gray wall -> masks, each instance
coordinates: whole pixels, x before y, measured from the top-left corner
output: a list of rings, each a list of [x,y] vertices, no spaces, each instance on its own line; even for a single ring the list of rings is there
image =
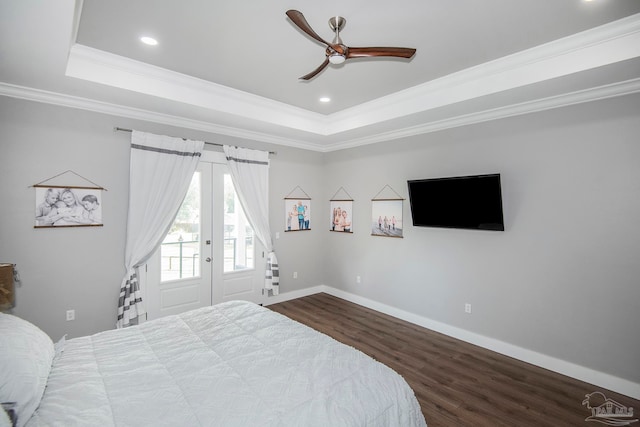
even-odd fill
[[[66,333],[69,338],[113,328],[115,324],[119,287],[124,274],[124,253],[128,196],[129,156],[129,133],[113,132],[114,126],[267,150],[277,151],[277,155],[271,156],[270,181],[271,228],[281,231],[281,238],[273,241],[284,273],[281,288],[288,291],[314,286],[321,282],[324,273],[319,258],[323,253],[323,233],[317,228],[307,232],[284,233],[284,198],[297,184],[318,202],[323,194],[323,155],[314,152],[247,141],[83,111],[0,97],[0,160],[4,165],[0,170],[0,196],[3,201],[0,211],[0,263],[16,263],[23,283],[17,290],[17,305],[12,313],[35,323],[56,340]],[[103,227],[40,229],[33,228],[35,190],[28,187],[68,170],[72,171],[107,189],[103,194]],[[76,320],[67,323],[64,312],[69,309],[76,309]],[[81,180],[67,173],[63,178],[73,180],[73,185],[87,185]],[[298,279],[291,279],[293,268],[298,272]],[[307,249],[301,252],[298,245],[304,245]]]
[[[326,154],[274,146],[8,98],[0,98],[0,197],[0,262],[16,262],[23,279],[14,313],[39,325],[55,339],[66,333],[71,337],[113,328],[120,281],[124,272],[123,262],[128,184],[128,134],[112,132],[113,126],[279,151],[271,160],[271,227],[282,236],[274,242],[282,269],[282,293],[324,284],[434,320],[639,383],[640,337],[636,330],[640,322],[640,265],[637,261],[640,250],[640,95],[629,96]],[[506,232],[413,228],[407,199],[404,204],[404,239],[372,237],[368,228],[372,199],[386,184],[407,198],[406,179],[501,172],[502,176]],[[28,186],[70,169],[109,189],[104,196],[104,228],[33,229],[34,190]],[[299,185],[312,199],[312,231],[284,233],[283,198]],[[342,186],[354,199],[354,234],[328,232],[328,199]],[[65,323],[64,316],[67,309],[76,308],[77,321]],[[465,316],[462,306],[471,302],[474,313]]]
[[[639,383],[640,337],[640,262],[640,96],[636,95],[460,128],[328,154],[326,170],[328,188],[344,186],[354,199],[354,235],[331,234],[327,243],[325,284],[433,320]],[[406,180],[499,172],[502,178],[506,231],[500,232],[412,227]],[[387,184],[407,199],[404,204],[404,239],[370,236],[371,199]],[[464,314],[464,303],[472,303],[472,315]],[[356,275],[362,276],[362,283],[356,283]]]
[[[5,166],[0,169],[0,193],[3,203],[0,213],[0,259],[4,262],[16,263],[23,285],[17,289],[17,306],[14,313],[38,325],[55,340],[67,333],[71,337],[111,328],[114,324],[119,284],[124,274],[124,234],[128,196],[128,148],[126,143],[109,131],[109,118],[96,117],[90,113],[4,98],[0,98],[0,157]],[[108,192],[103,192],[103,206],[104,227],[49,229],[34,229],[33,215],[35,191],[31,186],[67,170],[71,170],[106,188]],[[76,322],[65,322],[65,310],[76,309]],[[71,174],[72,184],[80,185],[79,180]]]

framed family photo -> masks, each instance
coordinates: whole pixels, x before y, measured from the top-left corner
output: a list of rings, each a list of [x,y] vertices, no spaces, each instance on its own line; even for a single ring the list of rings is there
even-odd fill
[[[102,188],[96,188],[51,186],[35,186],[35,223],[34,228],[102,226]]]
[[[353,223],[352,219],[353,211],[353,200],[330,200],[330,231],[337,232],[353,233]]]
[[[372,201],[372,217],[371,234],[374,236],[396,237],[403,238],[403,222],[402,218],[403,208],[403,199],[376,199]]]
[[[310,230],[311,228],[311,199],[299,198],[285,198],[285,220],[286,228],[284,232]]]

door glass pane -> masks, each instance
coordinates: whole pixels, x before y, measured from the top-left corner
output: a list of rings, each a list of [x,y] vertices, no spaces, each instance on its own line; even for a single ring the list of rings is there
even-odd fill
[[[201,206],[201,172],[195,172],[188,191],[173,224],[161,245],[161,282],[198,277],[200,276],[200,228]]]
[[[254,233],[246,218],[235,191],[230,174],[224,174],[224,265],[224,273],[254,268]]]

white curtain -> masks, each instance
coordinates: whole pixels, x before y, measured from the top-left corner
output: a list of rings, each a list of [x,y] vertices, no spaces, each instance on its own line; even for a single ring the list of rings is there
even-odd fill
[[[273,249],[269,221],[268,191],[269,185],[269,153],[261,151],[247,149],[225,145],[223,146],[233,183],[237,194],[248,220],[253,227],[256,237],[262,242],[268,253],[265,276],[264,289],[271,291],[274,296],[279,294],[279,270],[276,255]]]
[[[187,140],[133,131],[131,142],[129,204],[125,252],[125,260],[126,274],[122,282],[118,306],[117,327],[122,328],[137,322],[139,316],[145,313],[137,276],[137,268],[149,258],[161,243],[172,224],[187,192],[204,146],[204,142]]]

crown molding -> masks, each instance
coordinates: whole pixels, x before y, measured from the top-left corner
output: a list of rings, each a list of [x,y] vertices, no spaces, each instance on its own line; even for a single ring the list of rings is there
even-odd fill
[[[0,83],[0,95],[10,97],[106,114],[229,136],[320,152],[330,152],[409,137],[479,123],[538,112],[640,92],[640,78],[630,80],[535,100],[424,123],[416,126],[407,127],[359,138],[348,139],[328,144],[314,144],[275,135],[185,118],[73,96],[4,83]]]
[[[456,103],[640,56],[640,13],[626,18],[480,65],[329,115],[324,115],[133,60],[77,44],[71,47],[67,69],[67,75],[168,99],[279,127],[283,131],[261,132],[176,116],[59,93],[0,82],[0,95],[196,130],[315,151],[328,152],[402,138],[462,126],[638,92],[640,79],[631,80],[541,99],[476,112],[370,134],[364,137],[339,139],[340,133],[359,129],[366,132],[366,126],[386,122],[393,128],[393,119],[427,111]],[[290,130],[302,131],[326,139],[316,143],[283,136]]]
[[[263,97],[190,76],[79,44],[73,44],[70,49],[66,72],[67,76],[154,96],[254,120],[320,135],[325,134],[326,124],[326,116]]]
[[[640,78],[625,81],[539,99],[505,106],[428,122],[415,126],[407,127],[366,137],[344,140],[324,147],[324,151],[328,152],[378,143],[464,126],[549,110],[595,101],[636,93],[640,92]]]
[[[172,126],[258,141],[309,150],[319,151],[319,146],[292,139],[259,132],[176,116],[130,107],[59,93],[0,82],[0,96],[4,96],[31,101],[94,112]]]
[[[95,82],[164,98],[237,116],[322,136],[332,136],[371,125],[500,92],[606,65],[640,56],[640,13],[631,16],[452,74],[330,115],[316,113],[276,101],[81,45],[72,45],[67,66],[67,75]]]
[[[413,114],[472,99],[611,64],[640,56],[640,13],[610,23],[569,36],[439,78],[423,84],[335,113],[330,116],[331,129],[327,134],[333,134]]]

